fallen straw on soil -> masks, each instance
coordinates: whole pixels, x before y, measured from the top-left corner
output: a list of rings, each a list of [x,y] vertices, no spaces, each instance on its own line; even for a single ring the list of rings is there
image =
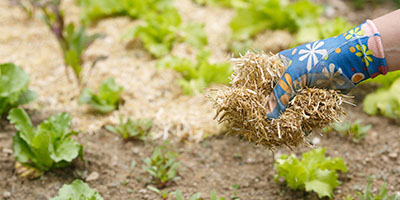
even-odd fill
[[[341,106],[344,96],[333,90],[329,90],[313,88],[304,88],[298,91],[297,95],[290,101],[288,107],[279,118],[270,120],[266,118],[267,111],[265,105],[267,105],[269,95],[272,91],[276,83],[287,68],[277,55],[268,55],[264,53],[257,53],[247,52],[243,57],[232,59],[235,65],[233,73],[231,77],[231,87],[226,87],[216,90],[216,96],[213,98],[214,106],[217,110],[215,117],[219,123],[226,123],[228,130],[228,134],[235,134],[240,135],[252,142],[263,145],[272,150],[282,146],[286,146],[291,149],[301,144],[309,145],[306,141],[306,133],[315,128],[321,128],[335,121],[344,113]]]

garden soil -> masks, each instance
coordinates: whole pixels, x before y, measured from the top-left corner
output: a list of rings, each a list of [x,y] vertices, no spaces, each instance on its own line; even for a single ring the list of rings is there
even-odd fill
[[[123,17],[109,18],[100,21],[89,29],[90,33],[103,33],[107,35],[104,39],[98,40],[89,49],[86,55],[88,60],[93,60],[96,56],[105,55],[109,58],[99,63],[91,73],[87,86],[94,89],[105,78],[114,77],[117,83],[125,87],[125,91],[123,95],[124,103],[119,109],[108,115],[95,114],[86,107],[77,105],[78,89],[74,82],[69,81],[65,75],[61,53],[56,40],[42,21],[37,12],[34,18],[29,20],[19,8],[9,6],[8,1],[2,0],[0,4],[0,63],[13,62],[23,67],[31,76],[30,87],[39,94],[39,98],[31,104],[25,106],[35,125],[53,114],[65,111],[73,116],[72,127],[82,132],[77,138],[84,146],[85,161],[77,160],[68,168],[52,171],[35,180],[18,179],[14,170],[15,161],[12,155],[11,138],[16,131],[5,119],[0,120],[0,199],[25,200],[43,200],[56,196],[58,190],[65,183],[70,183],[77,178],[89,178],[88,184],[99,191],[106,200],[160,199],[158,195],[146,188],[149,183],[149,177],[142,168],[143,158],[150,156],[155,146],[163,143],[164,139],[171,140],[179,156],[181,169],[179,173],[180,179],[166,188],[169,192],[180,189],[186,198],[197,192],[208,198],[211,190],[215,189],[219,195],[229,199],[234,193],[242,199],[317,199],[314,194],[292,191],[282,184],[275,184],[274,179],[273,159],[283,153],[295,153],[299,155],[310,148],[300,147],[291,152],[286,149],[277,150],[274,156],[263,147],[254,145],[234,136],[224,136],[224,128],[213,119],[215,112],[205,95],[199,95],[192,97],[184,96],[176,81],[179,76],[175,71],[163,69],[158,71],[154,66],[155,62],[143,49],[139,42],[121,41],[121,35],[139,22]],[[372,85],[362,85],[354,90],[356,107],[347,106],[345,120],[363,119],[365,123],[374,126],[360,144],[353,143],[350,139],[334,134],[324,135],[314,132],[309,139],[317,147],[326,147],[328,156],[342,156],[349,166],[349,173],[340,174],[339,180],[343,183],[334,191],[336,199],[351,194],[365,186],[367,177],[371,175],[376,178],[375,187],[387,181],[391,193],[400,191],[400,142],[399,138],[400,126],[394,121],[378,116],[368,116],[362,112],[362,100],[366,93],[374,91]],[[196,21],[205,23],[210,48],[213,50],[212,61],[222,61],[230,59],[226,46],[230,33],[228,24],[234,13],[230,10],[221,8],[199,7],[187,0],[176,0],[176,4],[185,21]],[[119,116],[135,118],[154,118],[153,134],[156,140],[145,142],[124,142],[120,137],[106,131],[103,126],[118,122]],[[328,1],[332,5],[330,14],[343,16],[355,23],[361,23],[366,18],[373,18],[394,9],[393,5],[386,5],[381,8],[368,7],[364,10],[354,12],[342,1]],[[79,10],[75,5],[73,0],[65,0],[63,5],[68,21],[79,22]],[[196,51],[184,45],[176,45],[173,50],[174,55],[193,57]],[[235,193],[232,187],[236,183],[240,187]],[[264,50],[281,50],[266,46]],[[265,42],[276,47],[275,42]],[[137,164],[132,169],[132,160]]]

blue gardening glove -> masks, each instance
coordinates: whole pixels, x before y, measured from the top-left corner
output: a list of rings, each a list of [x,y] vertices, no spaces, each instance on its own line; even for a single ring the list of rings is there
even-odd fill
[[[288,103],[296,94],[298,90],[306,86],[329,89],[338,89],[343,93],[347,93],[359,83],[367,79],[376,77],[378,74],[387,74],[387,67],[380,35],[375,25],[371,20],[367,21],[356,27],[338,36],[305,44],[298,47],[280,52],[279,56],[288,67],[271,94],[267,107],[269,111],[267,115],[268,118],[278,118],[282,112],[286,109]]]

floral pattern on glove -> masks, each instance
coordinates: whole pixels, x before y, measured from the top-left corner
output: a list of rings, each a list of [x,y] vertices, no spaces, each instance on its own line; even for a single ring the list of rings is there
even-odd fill
[[[289,102],[296,94],[298,90],[304,87],[314,87],[332,89],[338,89],[343,93],[347,93],[359,83],[369,78],[373,78],[380,74],[386,74],[387,67],[380,35],[372,21],[368,20],[366,22],[338,36],[302,45],[292,49],[281,51],[279,55],[288,68],[275,87],[268,101],[269,111],[268,118],[277,118],[286,108]]]

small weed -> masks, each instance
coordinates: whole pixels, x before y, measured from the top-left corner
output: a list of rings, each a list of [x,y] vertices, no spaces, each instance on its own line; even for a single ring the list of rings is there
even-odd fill
[[[232,200],[240,200],[240,198],[238,194],[239,193],[238,189],[239,191],[239,185],[238,184],[234,184],[232,187],[233,189],[233,193],[231,197]]]
[[[106,127],[107,130],[122,136],[125,140],[133,139],[136,140],[146,140],[147,137],[150,137],[150,131],[153,123],[151,119],[143,119],[133,120],[129,118],[124,122],[121,117],[120,120],[120,124],[114,126],[108,125]]]
[[[143,165],[143,169],[149,173],[152,177],[154,184],[156,184],[158,188],[162,188],[166,186],[170,182],[176,180],[178,172],[179,162],[176,161],[177,153],[171,151],[165,146],[156,147],[151,157],[146,158],[143,160],[145,164]]]
[[[396,194],[394,194],[390,196],[386,187],[386,183],[383,184],[380,189],[378,193],[374,197],[374,195],[371,190],[373,179],[371,176],[368,181],[368,183],[364,191],[364,193],[356,192],[359,197],[360,200],[400,200],[400,196],[399,196]]]
[[[241,159],[242,157],[243,156],[239,153],[234,153],[233,156],[235,159]]]
[[[169,191],[165,190],[159,190],[158,188],[151,186],[147,186],[147,190],[148,189],[154,192],[155,192],[160,195],[161,199],[165,200],[168,199],[168,195],[170,194]]]
[[[347,136],[351,137],[354,142],[357,143],[361,141],[365,136],[367,132],[371,129],[372,125],[362,125],[362,120],[357,120],[353,123],[349,122],[345,122],[340,124],[338,123],[334,123],[330,126],[323,129],[323,132],[328,133],[334,131],[335,131],[345,136]]]

